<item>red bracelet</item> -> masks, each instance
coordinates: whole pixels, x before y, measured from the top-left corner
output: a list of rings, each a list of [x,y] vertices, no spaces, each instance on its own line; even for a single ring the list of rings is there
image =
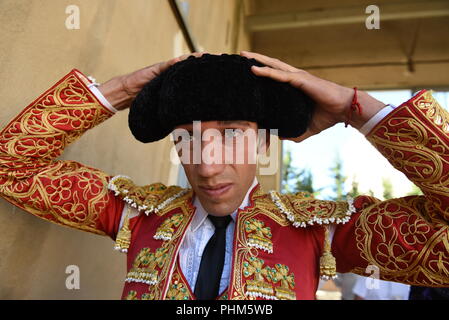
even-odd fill
[[[358,101],[357,98],[357,87],[354,87],[354,95],[351,104],[350,108],[348,110],[345,123],[345,128],[349,125],[349,121],[351,120],[353,111],[357,111],[360,116],[362,113],[362,107]]]

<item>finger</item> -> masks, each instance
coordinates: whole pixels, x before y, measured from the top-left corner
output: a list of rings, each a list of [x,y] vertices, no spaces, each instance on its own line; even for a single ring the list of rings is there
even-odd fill
[[[306,132],[297,138],[294,139],[294,141],[298,143],[303,141],[317,134],[313,132],[309,129],[307,129]]]
[[[148,78],[147,82],[160,74],[175,64],[186,59],[191,56],[199,57],[208,52],[195,52],[191,54],[185,54],[171,59],[166,61],[155,64],[143,69]]]
[[[190,55],[192,55],[196,57],[200,57],[205,54],[209,54],[209,53],[204,51],[202,52],[195,52]]]
[[[298,71],[298,69],[294,67],[275,58],[273,58],[260,54],[252,52],[243,51],[242,50],[241,55],[246,57],[249,58],[253,58],[262,63],[268,66],[278,69],[286,71],[293,72]]]
[[[207,53],[208,52],[192,52],[194,53],[186,54],[182,55],[169,60],[165,62],[162,62],[159,66],[160,72],[162,72],[171,66],[181,61],[185,60],[191,56],[194,56],[198,58]]]
[[[300,89],[303,84],[303,79],[298,73],[294,73],[281,70],[275,69],[268,67],[260,67],[252,66],[252,71],[258,76],[268,77],[277,81],[289,83],[296,88]]]
[[[176,62],[174,63],[182,61],[186,59],[191,56],[197,57],[198,58],[202,56],[202,55],[208,53],[206,52],[192,52],[194,53],[186,54],[182,55],[176,58],[172,59],[173,60]]]
[[[309,129],[307,129],[305,133],[298,137],[294,138],[280,138],[280,140],[285,140],[292,141],[297,143],[301,142],[314,135],[316,135],[317,134],[313,132]]]

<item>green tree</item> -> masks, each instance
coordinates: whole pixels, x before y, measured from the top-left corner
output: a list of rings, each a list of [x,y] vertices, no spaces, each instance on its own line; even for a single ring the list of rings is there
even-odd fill
[[[350,192],[347,195],[354,199],[356,197],[360,195],[359,186],[358,180],[357,182],[355,175],[352,181],[351,188]]]
[[[332,197],[332,200],[336,201],[340,201],[345,200],[345,196],[346,196],[344,189],[344,185],[347,178],[343,173],[343,163],[339,155],[340,154],[337,154],[335,160],[334,166],[330,168],[331,172],[331,175],[334,180],[334,183],[332,189],[334,192],[334,197]]]
[[[414,184],[413,183],[411,191],[407,193],[407,196],[419,195],[423,195],[423,193],[420,189],[419,187]]]
[[[281,189],[283,193],[295,193],[301,191],[306,191],[312,194],[316,195],[316,191],[313,187],[313,177],[310,169],[301,169],[296,167],[292,165],[292,159],[291,150],[286,150],[284,154],[283,160],[282,177],[282,184]]]
[[[388,178],[384,178],[382,179],[383,191],[383,196],[384,200],[386,200],[394,198],[393,195],[393,187],[391,182]]]

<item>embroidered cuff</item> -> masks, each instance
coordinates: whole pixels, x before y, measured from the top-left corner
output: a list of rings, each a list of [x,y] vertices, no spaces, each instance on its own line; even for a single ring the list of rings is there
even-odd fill
[[[396,108],[396,107],[390,104],[386,106],[377,113],[361,127],[359,131],[363,134],[366,135],[375,127],[375,125],[378,123],[392,111]]]
[[[97,87],[100,85],[100,84],[96,82],[95,78],[91,77],[93,76],[88,76],[90,83],[87,85],[89,89],[102,104],[108,109],[112,112],[115,113],[119,111],[113,107],[110,103],[104,96]]]

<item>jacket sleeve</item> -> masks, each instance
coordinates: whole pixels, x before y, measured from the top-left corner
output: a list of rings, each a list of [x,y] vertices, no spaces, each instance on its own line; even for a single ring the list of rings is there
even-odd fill
[[[346,224],[337,225],[332,242],[332,250],[337,262],[337,272],[352,272],[364,275],[368,265],[379,267],[380,279],[415,285],[442,287],[449,286],[449,237],[448,233],[449,211],[449,115],[437,102],[428,91],[424,90],[394,110],[372,129],[367,138],[389,161],[394,167],[402,172],[421,189],[424,195],[420,196],[411,196],[383,201],[367,196],[361,196],[354,199],[355,212]]]
[[[107,188],[110,177],[102,171],[88,167],[74,161],[59,161],[55,159],[62,154],[65,147],[77,139],[85,132],[112,116],[114,113],[101,104],[88,88],[89,80],[78,71],[74,69],[28,106],[0,132],[0,195],[9,202],[40,218],[62,225],[115,238],[124,204]]]

